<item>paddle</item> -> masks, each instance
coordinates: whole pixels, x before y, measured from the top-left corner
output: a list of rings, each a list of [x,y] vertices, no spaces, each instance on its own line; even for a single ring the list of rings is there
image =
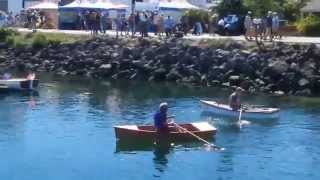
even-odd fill
[[[192,132],[181,126],[174,122],[171,124],[173,124],[178,128],[188,133],[200,141],[204,142],[207,146],[214,148],[216,150],[224,150],[224,148],[221,148],[217,146],[212,143],[209,142],[198,136]]]
[[[238,122],[241,130],[242,127],[241,118],[242,117],[242,113],[243,109],[241,108],[240,110]]]

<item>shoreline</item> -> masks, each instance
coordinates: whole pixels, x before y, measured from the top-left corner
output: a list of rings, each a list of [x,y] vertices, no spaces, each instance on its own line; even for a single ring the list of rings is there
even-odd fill
[[[117,80],[121,79],[133,81],[165,81],[189,84],[199,86],[214,86],[232,88],[239,86],[252,93],[259,92],[268,93],[276,95],[317,96],[320,91],[320,48],[314,44],[310,45],[278,43],[267,44],[261,49],[254,44],[246,44],[228,39],[218,41],[210,40],[170,39],[163,41],[155,38],[147,39],[137,38],[133,39],[117,38],[105,36],[77,42],[51,45],[41,48],[28,47],[24,48],[0,47],[0,70],[24,71],[49,72],[63,76],[70,75],[86,76],[95,79],[108,79]]]
[[[252,43],[255,43],[255,41],[247,41],[243,35],[239,36],[221,36],[216,34],[214,35],[209,34],[205,33],[200,36],[196,36],[189,33],[187,36],[183,37],[183,39],[192,40],[223,40],[228,39],[236,41],[240,41]],[[316,37],[296,36],[285,36],[280,40],[277,39],[272,42],[266,41],[262,41],[267,44],[275,42],[275,43],[279,42],[286,43],[295,43],[308,44],[310,43],[315,44],[319,44],[320,46],[320,37]],[[70,35],[89,36],[91,36],[90,31],[78,30],[68,30],[48,29],[37,29],[37,32],[46,33],[51,34],[49,33],[54,33]],[[30,33],[33,31],[32,30],[25,28],[11,28],[19,32],[24,33]],[[113,30],[108,30],[105,35],[101,34],[100,33],[99,37],[104,36],[110,36],[115,37],[117,33]],[[155,33],[149,33],[150,37],[159,37],[153,34]],[[131,36],[127,37],[130,38]],[[135,37],[138,38],[140,37]]]

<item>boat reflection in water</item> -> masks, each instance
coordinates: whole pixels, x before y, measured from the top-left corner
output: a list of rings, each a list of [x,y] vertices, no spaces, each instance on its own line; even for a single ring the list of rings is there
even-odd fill
[[[174,156],[175,152],[180,151],[195,151],[202,150],[207,151],[206,148],[202,142],[184,142],[174,143],[164,139],[165,140],[156,140],[158,141],[152,143],[150,142],[146,142],[140,141],[142,142],[117,141],[116,145],[116,149],[115,153],[120,154],[132,154],[134,155],[139,153],[152,152],[153,154],[152,160],[154,167],[156,171],[153,175],[155,177],[161,177],[161,175],[165,170],[172,156]]]

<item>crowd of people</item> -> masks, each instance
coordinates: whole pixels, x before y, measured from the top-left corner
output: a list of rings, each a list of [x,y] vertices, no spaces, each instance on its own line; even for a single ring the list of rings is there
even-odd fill
[[[21,27],[33,29],[35,30],[37,28],[48,28],[48,20],[49,20],[44,13],[44,12],[37,10],[33,10],[29,9],[31,10],[23,10],[19,13],[15,15],[11,12],[10,12],[7,14],[3,12],[0,12],[0,27]]]
[[[120,36],[126,35],[133,34],[131,35],[139,34],[143,37],[148,37],[150,31],[159,36],[182,36],[188,33],[191,28],[189,26],[188,18],[184,16],[177,20],[169,15],[166,16],[157,12],[147,11],[139,12],[131,14],[127,17],[123,14],[117,14],[115,18],[110,17],[109,12],[88,11],[84,11],[86,12],[79,13],[77,17],[77,29],[82,30],[90,30],[92,35],[96,35],[100,33],[106,33],[106,30],[111,29],[115,29],[117,36],[122,35]],[[202,23],[196,22],[193,29],[193,34],[199,35],[203,33]]]
[[[279,33],[279,29],[280,25],[279,18],[277,12],[268,11],[268,15],[262,18],[253,18],[252,13],[253,12],[249,11],[246,16],[244,22],[245,33],[245,37],[247,40],[251,40],[254,38],[259,38],[263,40],[269,40],[271,41],[275,38],[281,38],[281,34]]]
[[[258,39],[265,40],[272,40],[275,38],[281,38],[281,34],[279,31],[279,18],[277,13],[269,11],[265,17],[261,18],[254,18],[250,10],[242,21],[241,16],[234,15],[230,15],[220,18],[216,13],[209,18],[209,22],[196,21],[191,23],[189,17],[183,15],[180,19],[174,18],[169,15],[162,14],[157,11],[141,11],[127,16],[123,13],[118,13],[115,15],[110,15],[109,11],[86,10],[78,13],[76,16],[75,29],[91,31],[91,35],[105,34],[109,30],[115,30],[117,36],[134,36],[138,34],[142,37],[149,37],[149,32],[153,32],[156,35],[170,37],[170,36],[181,37],[190,33],[194,35],[200,35],[205,32],[213,34],[221,32],[226,32],[236,22],[241,22],[244,29],[245,38],[248,40]],[[37,28],[50,28],[47,22],[51,20],[41,11],[37,10],[24,10],[15,16],[13,13],[6,14],[0,11],[0,27],[8,26],[23,27],[35,30]],[[220,33],[227,35],[230,33]]]

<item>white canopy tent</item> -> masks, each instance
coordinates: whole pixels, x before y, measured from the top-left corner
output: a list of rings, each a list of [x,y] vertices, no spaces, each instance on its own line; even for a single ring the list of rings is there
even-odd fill
[[[35,4],[27,8],[29,10],[39,10],[44,17],[45,17],[45,20],[42,25],[41,23],[41,28],[57,28],[58,26],[58,3],[50,2],[40,2],[42,3]]]
[[[85,2],[81,1],[78,0],[64,6],[60,7],[62,9],[68,8],[71,9],[106,9],[106,10],[111,9],[115,9],[115,10],[119,9],[119,10],[123,9],[127,9],[128,7],[127,5],[118,3],[119,4],[112,3],[108,1],[98,1],[94,2],[84,1]]]
[[[161,9],[170,10],[168,9],[173,10],[183,10],[196,9],[200,9],[200,8],[194,5],[193,5],[185,0],[160,0],[158,6],[161,11]]]
[[[58,10],[58,5],[57,3],[47,2],[43,2],[29,7],[26,9],[32,9],[47,10]]]
[[[164,10],[173,10],[180,11],[194,9],[200,9],[200,8],[194,5],[193,5],[185,0],[153,0],[155,1],[147,2],[137,2],[135,7],[137,11],[143,11],[147,10],[151,11]]]
[[[144,11],[148,10],[149,11],[157,11],[159,10],[158,5],[159,7],[159,3],[151,2],[153,3],[141,2],[137,2],[135,8],[136,11]]]

